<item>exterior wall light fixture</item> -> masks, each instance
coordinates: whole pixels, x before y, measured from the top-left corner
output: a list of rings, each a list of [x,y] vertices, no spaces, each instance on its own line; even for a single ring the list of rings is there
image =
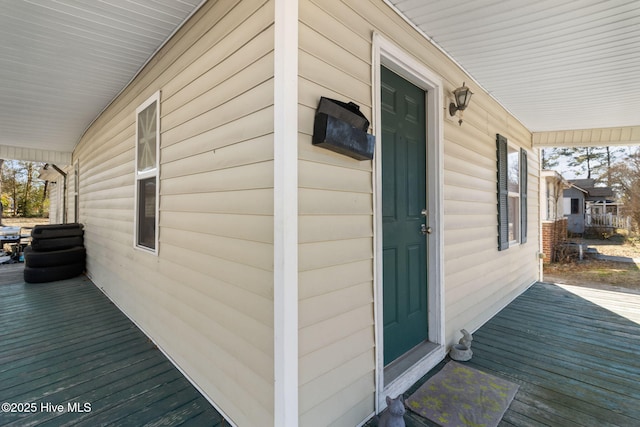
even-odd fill
[[[468,107],[471,97],[473,94],[468,87],[466,87],[463,81],[463,85],[453,91],[454,98],[455,102],[450,103],[449,110],[450,115],[453,116],[455,115],[457,111],[461,111],[458,122],[461,126],[463,120],[462,119],[462,112]]]

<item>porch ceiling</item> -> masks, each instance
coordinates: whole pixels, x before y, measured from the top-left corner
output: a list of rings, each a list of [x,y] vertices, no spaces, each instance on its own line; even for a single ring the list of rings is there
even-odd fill
[[[636,76],[640,63],[640,2],[633,0],[547,0],[536,2],[524,0],[464,0],[453,2],[430,0],[385,0],[460,64],[476,81],[532,131],[544,131],[620,127],[640,127],[640,80]],[[89,125],[135,75],[154,53],[204,0],[110,0],[106,2],[78,2],[74,0],[3,0],[0,26],[0,156],[47,161],[70,152]]]
[[[453,58],[486,90],[533,132],[545,131],[640,126],[640,80],[638,71],[640,66],[640,3],[636,0],[471,0],[450,2],[430,0],[385,0],[392,4],[434,42]]]
[[[128,83],[154,53],[200,4],[203,0],[110,0],[106,1],[48,0],[1,0],[0,20],[0,146],[16,147],[24,150],[0,150],[0,154],[15,153],[19,157],[29,156],[27,148],[58,152],[70,152],[89,125]]]

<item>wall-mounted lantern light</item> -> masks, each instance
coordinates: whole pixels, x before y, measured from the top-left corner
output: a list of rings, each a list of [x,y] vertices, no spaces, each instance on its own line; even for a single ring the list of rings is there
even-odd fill
[[[464,81],[462,87],[457,88],[453,92],[455,102],[456,103],[452,102],[449,107],[449,112],[451,116],[455,115],[457,111],[464,111],[469,104],[470,99],[473,94],[468,87],[466,87]],[[462,119],[462,114],[460,114],[460,118],[458,122],[460,126],[463,120]]]

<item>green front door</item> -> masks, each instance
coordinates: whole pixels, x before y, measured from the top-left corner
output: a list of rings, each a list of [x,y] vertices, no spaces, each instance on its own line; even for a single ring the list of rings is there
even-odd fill
[[[383,308],[384,334],[384,365],[389,364],[428,338],[426,236],[421,229],[426,220],[422,210],[426,208],[426,125],[425,92],[386,68],[382,67],[381,74],[382,124],[382,206],[383,228]]]

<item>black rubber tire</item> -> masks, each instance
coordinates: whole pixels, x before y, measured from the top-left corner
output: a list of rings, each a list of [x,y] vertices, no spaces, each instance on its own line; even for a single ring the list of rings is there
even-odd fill
[[[86,258],[86,249],[82,246],[78,246],[67,249],[59,250],[55,251],[41,252],[34,251],[32,247],[28,246],[24,248],[24,261],[26,267],[41,268],[48,267],[52,267],[71,264],[84,263]]]
[[[24,272],[24,281],[28,283],[44,283],[67,279],[75,277],[83,273],[85,268],[85,263],[77,263],[75,264],[71,264],[59,266],[41,268],[29,267],[25,267]]]
[[[83,236],[84,232],[82,224],[76,223],[70,224],[37,225],[32,229],[31,234],[32,238],[43,239],[66,237]]]
[[[75,236],[71,237],[63,237],[43,239],[32,238],[31,245],[34,251],[40,252],[44,252],[57,251],[71,248],[77,246],[84,246],[84,240],[82,236]]]

